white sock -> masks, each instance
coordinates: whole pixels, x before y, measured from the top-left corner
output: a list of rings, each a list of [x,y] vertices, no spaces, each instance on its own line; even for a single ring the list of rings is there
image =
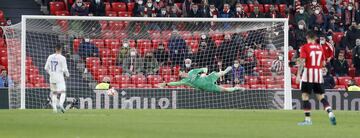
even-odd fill
[[[54,112],[57,112],[57,102],[58,104],[57,94],[51,94],[52,106]]]
[[[334,113],[333,112],[329,112],[328,114],[329,118],[335,117]]]
[[[64,108],[63,107],[63,105],[65,101],[66,95],[66,94],[64,91],[62,94],[61,92],[60,98],[60,102],[59,103],[60,107]]]
[[[309,117],[305,117],[305,121],[310,122],[311,120],[311,118]]]

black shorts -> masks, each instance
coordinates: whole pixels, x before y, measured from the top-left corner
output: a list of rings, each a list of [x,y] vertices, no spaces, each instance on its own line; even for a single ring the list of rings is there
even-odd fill
[[[313,91],[316,94],[324,94],[325,92],[324,86],[323,83],[314,83],[302,82],[301,87],[301,89],[302,93],[306,93],[311,94]]]

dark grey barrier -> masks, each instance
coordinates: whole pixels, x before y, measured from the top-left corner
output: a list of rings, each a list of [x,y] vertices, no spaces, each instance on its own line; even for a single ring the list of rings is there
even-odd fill
[[[6,88],[0,88],[0,109],[9,109],[9,102],[8,89]]]

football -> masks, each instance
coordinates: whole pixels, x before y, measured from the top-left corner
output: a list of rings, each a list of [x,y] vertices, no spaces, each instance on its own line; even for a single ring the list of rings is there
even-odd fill
[[[110,88],[112,89],[107,90],[107,94],[110,96],[114,96],[117,92],[114,88]]]

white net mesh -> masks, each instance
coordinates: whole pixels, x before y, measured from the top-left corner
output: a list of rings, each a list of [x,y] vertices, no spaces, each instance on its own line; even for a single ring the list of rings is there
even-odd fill
[[[279,60],[283,52],[284,40],[284,22],[244,22],[240,20],[236,22],[212,22],[208,21],[194,22],[181,21],[165,22],[152,20],[146,21],[129,21],[119,18],[112,20],[102,20],[70,20],[48,19],[27,19],[26,24],[26,108],[49,108],[49,77],[44,68],[47,57],[54,52],[54,48],[58,44],[64,45],[63,55],[67,58],[67,62],[71,77],[66,80],[67,106],[73,105],[77,108],[207,108],[253,108],[257,109],[274,108],[274,94],[276,90],[283,91],[284,85],[283,61]],[[247,88],[244,92],[221,93],[207,92],[197,90],[184,86],[169,86],[164,89],[157,88],[156,84],[163,82],[177,81],[181,80],[178,75],[181,70],[187,72],[192,69],[208,67],[209,72],[224,71],[227,66],[233,66],[233,70],[217,80],[215,84],[224,87],[233,87],[238,86]],[[10,91],[10,107],[19,109],[20,103],[20,33],[20,24],[4,28],[8,47],[9,69],[9,74],[15,82],[13,87]],[[107,96],[104,91],[94,91],[96,84],[100,83],[104,77],[109,77],[111,85],[119,90],[115,96]],[[234,69],[234,63],[239,63],[240,67]]]

